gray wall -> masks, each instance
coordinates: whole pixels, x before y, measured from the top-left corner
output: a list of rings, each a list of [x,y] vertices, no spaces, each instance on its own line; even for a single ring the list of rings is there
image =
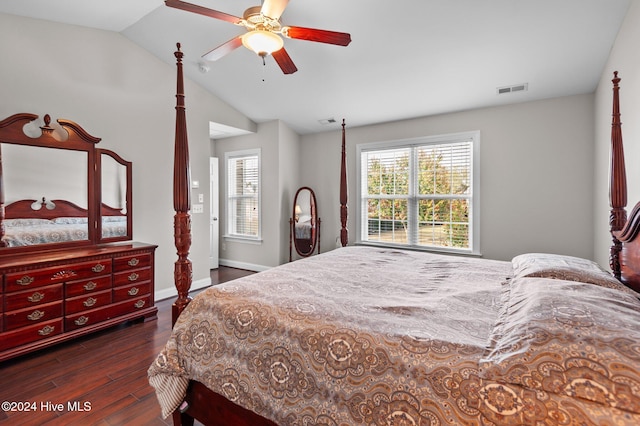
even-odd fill
[[[299,136],[279,120],[259,124],[255,134],[227,138],[214,141],[212,145],[216,156],[220,159],[220,264],[255,270],[262,270],[288,261],[288,219],[290,215],[292,199],[295,193],[299,167],[298,158]],[[236,240],[224,238],[227,227],[225,208],[226,185],[224,153],[255,148],[261,148],[261,178],[262,242],[258,244],[254,242],[240,242]]]
[[[592,190],[593,180],[593,95],[581,95],[542,101],[516,104],[502,107],[488,108],[356,128],[347,128],[348,179],[350,188],[349,213],[350,243],[355,241],[356,190],[355,159],[357,144],[477,130],[481,132],[480,250],[484,257],[507,260],[519,253],[537,251],[561,253],[589,258],[593,258],[593,194]],[[322,247],[336,247],[336,240],[339,234],[339,177],[341,133],[336,131],[302,137],[301,165],[305,173],[301,177],[301,184],[310,186],[315,190],[319,205],[323,212]]]
[[[293,205],[295,194],[298,188],[299,177],[305,172],[300,169],[300,136],[289,128],[283,122],[279,122],[280,133],[279,156],[279,160],[280,212],[280,258],[279,264],[288,262],[289,258],[289,241],[290,237],[289,224],[289,220],[293,214]],[[298,258],[295,254],[295,250],[293,250],[294,258]]]

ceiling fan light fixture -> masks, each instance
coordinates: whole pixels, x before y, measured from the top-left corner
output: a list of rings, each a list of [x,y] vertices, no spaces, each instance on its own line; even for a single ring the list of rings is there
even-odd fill
[[[284,45],[282,38],[273,32],[258,29],[246,33],[242,37],[242,44],[247,48],[253,51],[258,55],[263,57],[281,49]]]

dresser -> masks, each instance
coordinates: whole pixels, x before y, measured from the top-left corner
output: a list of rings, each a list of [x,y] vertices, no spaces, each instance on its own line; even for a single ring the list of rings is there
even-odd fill
[[[131,320],[156,318],[157,310],[154,304],[154,261],[155,245],[133,242],[99,244],[87,247],[0,256],[0,272],[2,279],[0,290],[0,357],[1,361]]]

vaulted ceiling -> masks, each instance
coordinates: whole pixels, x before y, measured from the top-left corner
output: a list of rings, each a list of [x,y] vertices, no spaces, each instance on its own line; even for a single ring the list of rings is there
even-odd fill
[[[285,38],[285,47],[299,71],[285,76],[271,57],[266,57],[266,64],[254,53],[242,47],[214,62],[202,63],[200,56],[246,30],[231,23],[165,6],[163,0],[1,0],[0,12],[118,32],[167,63],[174,64],[175,43],[180,42],[185,53],[185,74],[257,123],[278,118],[300,134],[336,129],[345,117],[350,127],[476,108],[594,92],[631,0],[401,0],[397,1],[363,0],[291,0],[281,18],[283,24],[351,33],[352,43],[346,47]],[[195,4],[239,16],[249,7],[257,5],[258,0],[190,0]],[[527,90],[498,95],[498,88],[526,85]],[[334,125],[320,122],[335,117]]]

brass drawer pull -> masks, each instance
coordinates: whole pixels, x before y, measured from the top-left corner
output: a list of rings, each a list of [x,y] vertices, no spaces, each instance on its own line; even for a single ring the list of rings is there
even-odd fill
[[[42,328],[43,329],[38,330],[38,334],[42,336],[45,336],[51,334],[54,330],[55,332],[55,327],[48,325]]]
[[[92,281],[88,281],[83,287],[86,291],[90,291],[95,289],[97,286],[98,285],[94,282]]]
[[[101,264],[98,264],[92,267],[92,271],[97,273],[101,272],[105,270],[105,266]]]
[[[135,281],[139,278],[139,274],[135,273],[131,273],[128,277],[128,280],[131,281]]]
[[[139,263],[139,259],[135,258],[131,258],[127,263],[128,265],[133,267],[138,265]]]
[[[27,320],[28,319],[32,321],[36,321],[39,320],[45,316],[45,312],[38,310],[36,310],[27,316]]]
[[[16,280],[16,282],[18,285],[25,286],[29,285],[34,282],[35,278],[33,277],[28,276],[24,276],[21,278]]]
[[[137,308],[141,308],[145,306],[145,300],[140,300],[138,301],[133,305]]]
[[[45,295],[41,293],[37,292],[36,292],[27,298],[29,302],[36,303],[42,301],[45,297]]]
[[[139,292],[139,288],[135,287],[131,287],[133,288],[129,289],[128,293],[130,296],[134,296],[138,294]]]
[[[74,321],[75,324],[79,326],[81,326],[87,324],[89,320],[89,318],[85,316],[82,316],[80,317]]]
[[[90,307],[95,305],[97,301],[97,299],[90,297],[84,301],[83,304],[86,307]]]

